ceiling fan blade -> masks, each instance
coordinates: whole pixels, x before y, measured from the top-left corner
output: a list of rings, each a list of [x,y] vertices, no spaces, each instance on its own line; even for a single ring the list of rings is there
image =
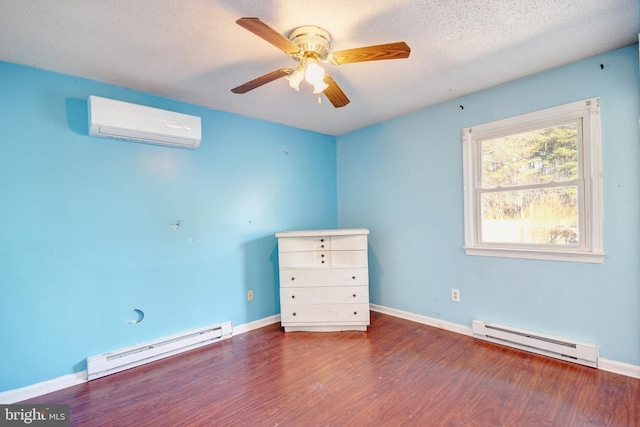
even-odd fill
[[[335,52],[330,56],[330,62],[336,65],[351,63],[371,61],[408,58],[411,50],[409,46],[404,42],[396,42],[394,43],[384,44],[357,48]]]
[[[329,74],[325,74],[324,82],[329,85],[323,92],[336,109],[345,106],[351,102],[346,96],[342,90]]]
[[[234,93],[238,94],[242,94],[254,89],[265,84],[273,81],[285,76],[289,74],[293,70],[290,68],[283,68],[266,74],[232,89],[230,90]]]
[[[236,23],[246,29],[260,37],[275,46],[289,55],[294,55],[299,53],[300,49],[288,39],[263,22],[259,18],[251,17],[244,17],[237,20]]]

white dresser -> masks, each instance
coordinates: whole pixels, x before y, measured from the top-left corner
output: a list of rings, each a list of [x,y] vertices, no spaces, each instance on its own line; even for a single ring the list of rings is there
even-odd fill
[[[336,230],[290,231],[276,233],[278,244],[281,314],[281,322],[286,332],[295,331],[332,331],[355,330],[365,331],[370,323],[367,237],[369,229],[338,229]]]

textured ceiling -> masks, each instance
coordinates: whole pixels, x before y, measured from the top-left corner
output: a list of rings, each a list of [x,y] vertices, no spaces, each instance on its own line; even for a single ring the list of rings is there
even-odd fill
[[[17,63],[82,77],[217,109],[329,134],[337,135],[484,89],[637,42],[639,26],[638,0],[264,0],[0,0],[0,60]],[[326,28],[334,38],[333,51],[405,40],[412,50],[408,59],[328,66],[329,71],[352,102],[337,110],[326,100],[320,106],[306,85],[298,93],[289,88],[284,78],[238,96],[229,89],[281,67],[294,67],[297,63],[275,47],[234,23],[242,16],[257,17],[285,36],[298,25],[316,25]]]

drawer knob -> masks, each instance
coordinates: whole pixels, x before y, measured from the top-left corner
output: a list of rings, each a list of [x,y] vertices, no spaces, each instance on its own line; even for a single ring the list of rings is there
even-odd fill
[[[354,311],[354,315],[357,315],[357,313],[358,312]]]
[[[323,259],[321,263],[325,263],[325,261]]]
[[[325,242],[324,241],[323,237],[322,239],[320,239],[321,242]]]
[[[321,258],[322,256],[324,259],[325,255],[326,254],[321,254]]]
[[[291,277],[291,280],[294,281],[295,279],[295,277]]]
[[[325,246],[326,245],[321,245],[321,248],[324,248]]]
[[[294,299],[295,299],[295,295],[292,295],[291,298]]]
[[[355,298],[356,296],[355,292],[352,296]]]
[[[296,316],[296,312],[293,312],[293,316]]]
[[[356,278],[356,276],[352,276],[352,279],[355,280]]]

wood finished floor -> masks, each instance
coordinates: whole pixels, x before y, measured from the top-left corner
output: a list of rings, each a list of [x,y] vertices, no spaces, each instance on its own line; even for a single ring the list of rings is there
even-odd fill
[[[206,347],[26,401],[27,403],[69,403],[72,426],[444,426],[640,426],[640,380],[500,346],[458,334],[378,313],[371,312],[372,323],[368,332],[308,333],[304,332],[284,333],[277,323]]]

